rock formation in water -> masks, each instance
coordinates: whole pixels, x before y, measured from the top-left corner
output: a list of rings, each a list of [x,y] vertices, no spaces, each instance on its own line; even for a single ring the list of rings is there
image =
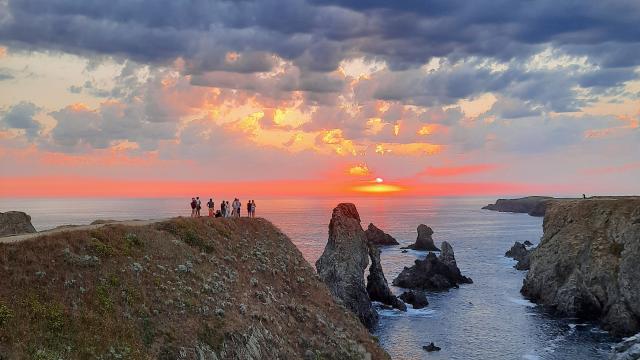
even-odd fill
[[[412,305],[414,309],[420,309],[425,307],[429,305],[429,303],[425,293],[422,291],[414,290],[410,290],[402,293],[399,298],[404,302]]]
[[[0,213],[0,236],[6,236],[17,235],[27,233],[35,233],[36,230],[31,223],[31,217],[27,214],[23,212],[15,211],[8,211],[10,212]]]
[[[145,226],[108,225],[95,229],[71,229],[31,240],[0,245],[0,359],[44,358],[49,359],[246,359],[390,359],[353,313],[339,305],[291,240],[265,219],[234,218],[228,219],[194,218],[178,218]]]
[[[532,301],[553,307],[561,314],[599,321],[607,329],[618,335],[629,335],[640,331],[640,255],[640,198],[621,199],[595,199],[552,202],[547,209],[543,224],[544,232],[541,242],[530,257],[530,270],[524,282],[522,293]]]
[[[370,223],[366,231],[365,232],[367,239],[370,244],[378,245],[379,246],[396,245],[400,244],[391,236],[375,226],[374,224]]]
[[[417,238],[415,243],[401,249],[409,249],[427,251],[441,251],[435,245],[432,236],[434,232],[430,227],[423,224],[420,224],[417,228],[417,234],[418,232]]]
[[[553,199],[552,197],[540,196],[530,196],[528,197],[513,199],[498,199],[494,204],[490,204],[482,208],[484,209],[502,212],[527,213],[532,216],[544,216],[547,201]]]
[[[417,259],[412,267],[405,267],[402,271],[393,281],[393,285],[410,289],[439,290],[447,290],[460,284],[473,283],[471,279],[462,275],[457,265],[453,250],[449,243],[445,241],[442,244],[442,251],[439,257],[431,252],[423,260]]]
[[[370,300],[380,302],[402,311],[406,311],[406,305],[394,295],[389,288],[380,263],[380,251],[375,244],[369,244],[369,250],[371,262],[367,279],[367,285],[366,287]]]
[[[333,296],[347,308],[356,314],[364,325],[371,329],[377,324],[378,315],[373,307],[365,286],[364,274],[369,262],[369,248],[365,233],[360,224],[361,220],[354,204],[341,203],[334,209],[329,226],[329,238],[323,253],[316,263],[316,268],[319,276],[329,289]]]
[[[506,257],[512,258],[518,262],[514,267],[518,270],[529,270],[530,264],[530,254],[535,250],[529,249],[522,243],[516,241],[514,245],[505,254]]]
[[[630,337],[626,338],[621,342],[613,346],[612,353],[609,358],[611,360],[640,360],[640,333]]]

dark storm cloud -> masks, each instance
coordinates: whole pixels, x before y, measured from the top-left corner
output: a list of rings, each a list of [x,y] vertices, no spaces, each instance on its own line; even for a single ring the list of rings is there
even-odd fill
[[[113,55],[156,64],[166,64],[178,58],[185,59],[187,73],[194,74],[194,82],[199,85],[219,83],[232,88],[232,78],[211,80],[209,72],[249,74],[270,71],[277,65],[272,54],[291,61],[302,73],[287,87],[284,80],[281,89],[270,90],[241,81],[238,88],[266,92],[294,90],[317,93],[306,96],[330,101],[324,93],[340,91],[341,84],[314,75],[335,70],[342,60],[357,57],[386,61],[392,73],[375,86],[377,98],[427,104],[449,103],[487,91],[515,91],[512,96],[550,106],[557,111],[571,111],[584,105],[570,89],[577,85],[602,92],[604,88],[617,87],[638,76],[633,70],[640,62],[640,2],[628,0],[601,2],[592,1],[456,0],[363,1],[299,0],[224,1],[192,0],[187,3],[169,0],[84,0],[12,0],[5,6],[6,14],[0,17],[0,41],[14,46],[52,49],[76,53]],[[498,75],[483,68],[471,67],[425,75],[412,71],[434,57],[446,58],[451,63],[473,59],[487,59],[511,64],[524,62],[548,46],[572,56],[584,56],[592,68],[583,74],[564,74],[561,70],[532,73],[520,66]],[[227,57],[230,52],[239,53],[238,59]]]

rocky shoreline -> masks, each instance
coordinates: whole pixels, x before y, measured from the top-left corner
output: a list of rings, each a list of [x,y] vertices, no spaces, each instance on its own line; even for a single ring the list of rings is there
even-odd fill
[[[549,199],[552,200],[555,198],[544,196],[530,196],[526,197],[513,199],[499,199],[493,204],[482,207],[483,209],[501,212],[526,213],[532,216],[537,216],[539,217],[544,216]]]

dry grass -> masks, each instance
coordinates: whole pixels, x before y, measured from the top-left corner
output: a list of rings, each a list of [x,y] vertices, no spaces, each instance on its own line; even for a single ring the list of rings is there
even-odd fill
[[[334,302],[325,286],[317,278],[314,271],[287,237],[265,219],[194,219],[178,218],[154,225],[129,227],[115,224],[92,230],[72,230],[13,244],[0,244],[0,359],[195,359],[198,349],[207,349],[224,358],[304,358],[360,358],[362,354],[354,349],[363,347],[376,358],[388,357],[352,314]]]

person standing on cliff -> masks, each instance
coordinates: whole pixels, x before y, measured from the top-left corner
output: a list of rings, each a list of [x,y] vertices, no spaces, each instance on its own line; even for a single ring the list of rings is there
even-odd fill
[[[201,216],[200,211],[202,207],[201,205],[201,201],[198,196],[197,198],[196,196],[196,217],[200,217]]]
[[[253,200],[249,200],[246,205],[247,211],[247,217],[251,217],[251,201]]]
[[[251,217],[255,217],[255,213],[256,207],[255,200],[251,200]]]
[[[192,198],[191,203],[191,209],[192,209],[191,213],[191,217],[195,217],[196,213],[196,209],[197,203],[195,198]]]
[[[214,215],[214,203],[212,199],[211,197],[207,203],[208,211],[208,215],[209,217],[213,217]]]

